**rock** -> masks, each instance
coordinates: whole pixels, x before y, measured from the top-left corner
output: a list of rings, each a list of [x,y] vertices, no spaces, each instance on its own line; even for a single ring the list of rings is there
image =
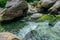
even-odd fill
[[[20,40],[22,39],[13,34],[8,32],[1,32],[0,35],[0,40]]]
[[[53,7],[53,3],[54,4],[56,0],[41,0],[41,1],[37,3],[37,11],[40,12],[46,12],[52,5]]]
[[[42,16],[44,14],[36,13],[32,15],[31,18],[38,18]]]
[[[31,4],[35,9],[37,12],[40,10],[40,0],[39,2],[37,1],[36,1]]]
[[[28,10],[28,14],[35,14],[33,13],[37,12],[36,8],[34,7],[30,4],[28,4],[29,9]]]
[[[32,30],[25,35],[25,38],[22,39],[25,40],[33,40],[30,38],[33,38],[35,36],[34,33],[37,35],[36,33],[38,32],[34,30]],[[33,35],[34,35],[34,36],[33,37]]]
[[[54,16],[55,15],[59,14],[60,8],[60,0],[41,0],[38,2],[33,3],[33,6],[36,7],[36,10],[41,13],[51,13],[52,15],[52,12]]]
[[[60,14],[59,11],[60,13],[60,1],[57,1],[52,7],[47,10],[51,13],[51,14],[56,15]]]
[[[23,0],[8,0],[6,4],[6,6],[2,13],[0,13],[0,21],[3,21],[12,20],[17,17],[22,17],[27,15],[28,7],[27,2],[26,2]]]

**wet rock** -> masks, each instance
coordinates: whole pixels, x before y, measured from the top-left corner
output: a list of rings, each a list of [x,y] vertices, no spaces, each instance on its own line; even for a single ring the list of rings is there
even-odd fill
[[[42,16],[44,14],[38,13],[36,13],[32,15],[31,18],[38,18]]]
[[[55,15],[59,14],[60,8],[60,0],[41,0],[41,1],[33,3],[33,6],[37,8],[35,9],[39,12],[44,13],[51,13],[52,15],[52,12],[54,16]]]
[[[0,21],[4,21],[11,20],[17,17],[22,17],[27,15],[28,6],[26,2],[23,0],[8,0],[6,4],[6,6],[2,13],[0,13]]]
[[[56,15],[60,14],[59,11],[60,13],[60,1],[58,1],[48,10],[51,14]]]
[[[28,32],[23,40],[33,40],[30,38],[32,38],[38,33],[34,30],[33,30],[29,32]],[[34,35],[34,33],[35,33],[35,34]]]
[[[28,4],[29,9],[28,10],[28,14],[35,14],[33,13],[37,12],[36,8],[30,4]]]
[[[53,3],[54,4],[56,0],[40,0],[42,1],[38,2],[36,8],[37,6],[37,11],[40,12],[47,12],[47,11],[52,5],[53,7]]]
[[[20,40],[22,39],[13,34],[8,32],[3,32],[1,33],[0,34],[0,40]]]

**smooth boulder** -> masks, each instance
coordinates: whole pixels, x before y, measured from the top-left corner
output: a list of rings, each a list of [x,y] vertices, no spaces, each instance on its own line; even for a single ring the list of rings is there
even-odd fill
[[[23,17],[27,15],[28,7],[28,5],[26,1],[22,0],[7,0],[6,6],[5,9],[4,8],[0,14],[0,22],[3,21],[12,20],[17,17]]]

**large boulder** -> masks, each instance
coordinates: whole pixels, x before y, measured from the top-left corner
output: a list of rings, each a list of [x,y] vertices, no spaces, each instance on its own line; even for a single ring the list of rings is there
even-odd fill
[[[28,5],[26,1],[22,0],[8,0],[6,4],[5,10],[4,8],[0,14],[0,21],[4,21],[11,20],[17,17],[22,17],[27,15],[28,7]]]
[[[37,6],[35,7],[37,7],[37,11],[40,12],[44,12],[45,11],[46,13],[47,9],[49,9],[52,5],[53,7],[53,3],[54,4],[56,0],[39,0],[41,1],[37,2]]]

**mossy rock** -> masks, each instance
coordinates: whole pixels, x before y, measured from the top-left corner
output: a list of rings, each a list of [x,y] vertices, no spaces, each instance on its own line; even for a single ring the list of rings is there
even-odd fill
[[[49,14],[45,15],[44,15],[37,20],[39,21],[43,21],[48,20],[49,21],[49,25],[53,25],[56,21],[60,20],[60,15],[56,15],[56,17],[52,15],[47,15]]]
[[[49,24],[53,24],[57,21],[60,20],[60,15],[55,16],[57,17],[52,18],[49,22]]]
[[[51,15],[45,14],[47,15],[44,15],[37,20],[40,21],[50,20],[55,16]]]

